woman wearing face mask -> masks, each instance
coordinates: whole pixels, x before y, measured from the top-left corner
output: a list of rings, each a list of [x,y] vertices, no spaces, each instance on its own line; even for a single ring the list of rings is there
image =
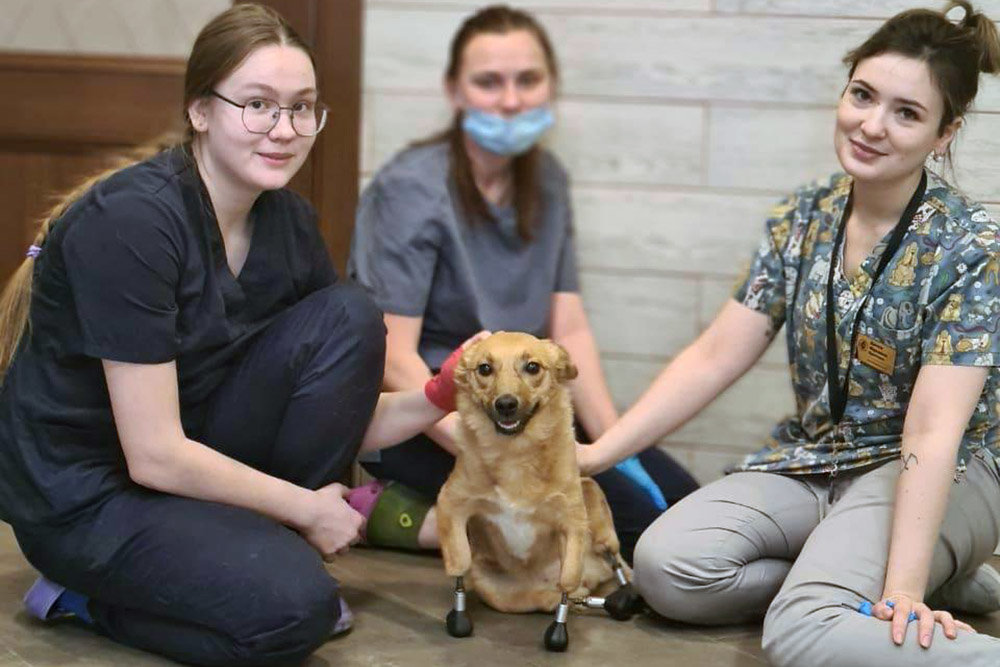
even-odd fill
[[[348,271],[369,289],[384,312],[388,333],[385,383],[390,390],[421,386],[457,342],[482,329],[524,331],[553,338],[569,351],[580,373],[571,390],[584,437],[598,438],[617,418],[579,294],[567,176],[553,155],[537,144],[554,121],[551,109],[559,73],[547,33],[530,14],[503,6],[487,7],[468,18],[453,38],[444,84],[455,115],[451,128],[400,153],[382,168],[362,195]],[[378,479],[402,482],[385,488],[374,484],[370,498],[355,506],[372,515],[367,527],[368,541],[406,546],[437,544],[433,513],[421,524],[423,513],[447,477],[454,462],[449,419],[409,442],[378,454],[381,460],[363,463]],[[627,559],[637,537],[663,508],[697,486],[681,466],[656,449],[596,477],[610,502]],[[406,510],[412,528],[402,532],[397,516]]]
[[[309,48],[278,14],[259,5],[239,4],[214,19],[199,33],[188,62],[184,98],[189,131],[179,144],[90,179],[54,209],[0,302],[0,518],[10,524],[27,559],[44,574],[24,599],[30,613],[44,620],[71,616],[114,639],[188,664],[251,665],[297,663],[351,620],[323,563],[355,542],[363,518],[342,498],[347,490],[337,483],[359,452],[407,439],[447,414],[419,391],[379,395],[385,344],[381,314],[359,288],[338,283],[310,205],[284,187],[302,165],[326,119]],[[427,392],[431,398],[442,394],[440,377]]]
[[[665,369],[641,400],[599,441],[579,454],[583,470],[600,470],[679,427],[751,367],[784,323],[798,412],[777,426],[766,448],[748,457],[731,475],[692,494],[655,522],[639,541],[635,556],[635,581],[649,604],[666,618],[702,624],[749,622],[764,617],[763,647],[774,665],[1000,665],[1000,640],[970,633],[943,608],[982,613],[1000,610],[1000,580],[986,562],[1000,539],[1000,226],[981,208],[924,166],[928,158],[940,165],[976,93],[980,72],[996,73],[1000,67],[1000,45],[994,23],[964,2],[954,2],[954,20],[935,10],[910,10],[892,18],[844,59],[851,71],[837,111],[833,146],[845,172],[800,189],[773,210],[748,275],[710,327]]]

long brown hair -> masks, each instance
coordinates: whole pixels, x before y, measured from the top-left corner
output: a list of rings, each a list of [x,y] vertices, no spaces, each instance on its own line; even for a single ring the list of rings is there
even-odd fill
[[[295,46],[306,52],[315,65],[313,54],[307,44],[277,12],[265,6],[248,3],[235,5],[217,16],[204,27],[196,39],[187,63],[184,86],[184,113],[186,129],[182,137],[177,132],[167,134],[114,160],[111,167],[89,177],[59,197],[57,203],[41,218],[32,246],[43,247],[51,225],[91,188],[114,173],[151,157],[160,151],[181,144],[191,159],[189,148],[195,134],[186,110],[197,99],[208,96],[216,85],[234,71],[253,51],[262,46],[277,44]],[[0,383],[5,375],[27,326],[33,278],[34,259],[29,255],[9,280],[0,298]]]
[[[457,82],[465,49],[472,39],[481,34],[504,34],[520,30],[528,31],[541,46],[552,81],[558,83],[558,66],[553,47],[544,28],[530,13],[504,5],[493,5],[481,9],[464,21],[452,39],[445,79],[450,83]],[[449,128],[415,144],[422,145],[445,142],[449,145],[451,173],[461,209],[470,225],[483,220],[495,222],[495,218],[474,180],[471,162],[465,147],[461,111],[457,111]],[[541,152],[539,147],[535,146],[525,153],[514,158],[512,164],[514,194],[513,200],[517,216],[517,227],[520,238],[531,241],[539,213],[541,198],[539,175]]]
[[[938,130],[939,136],[953,120],[964,115],[977,95],[980,72],[995,74],[1000,70],[1000,38],[992,20],[974,9],[967,0],[956,0],[948,3],[943,10],[915,9],[903,11],[890,18],[862,44],[848,53],[843,60],[849,67],[849,80],[861,61],[886,53],[893,53],[924,61],[944,101],[944,111]],[[965,14],[956,24],[945,16],[954,8],[961,8]]]

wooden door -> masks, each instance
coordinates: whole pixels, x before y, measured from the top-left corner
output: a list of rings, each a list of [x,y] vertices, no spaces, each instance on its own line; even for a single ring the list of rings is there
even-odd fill
[[[0,129],[0,278],[4,282],[22,260],[36,229],[36,221],[51,206],[54,194],[66,189],[108,162],[108,156],[146,141],[168,129],[182,127],[183,59],[163,58],[59,55],[0,52],[0,82],[8,109]],[[318,210],[322,232],[338,268],[344,267],[357,195],[360,95],[362,0],[271,0],[263,2],[279,10],[315,49],[320,93],[333,110],[327,127],[318,138],[309,160],[291,185],[312,201]]]

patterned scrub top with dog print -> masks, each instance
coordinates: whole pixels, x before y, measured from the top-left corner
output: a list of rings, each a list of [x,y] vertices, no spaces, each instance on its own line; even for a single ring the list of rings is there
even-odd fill
[[[842,385],[849,362],[851,366],[846,408],[839,426],[832,423],[828,392],[826,352],[826,293],[831,254],[841,216],[851,190],[852,178],[844,173],[803,188],[774,207],[766,224],[766,234],[733,296],[738,302],[769,316],[776,332],[784,323],[797,413],[777,424],[763,449],[747,457],[735,470],[792,474],[829,473],[868,466],[899,457],[906,409],[920,368],[923,364],[989,367],[986,383],[958,451],[957,475],[961,475],[970,456],[984,452],[1000,459],[1000,227],[986,211],[930,172],[926,192],[899,247],[874,286],[870,283],[888,239],[878,243],[850,281],[844,277],[842,256],[837,263],[834,287],[839,370],[838,383]],[[895,349],[895,364],[890,376],[848,355],[853,324],[870,286],[873,290],[860,315],[859,332]]]

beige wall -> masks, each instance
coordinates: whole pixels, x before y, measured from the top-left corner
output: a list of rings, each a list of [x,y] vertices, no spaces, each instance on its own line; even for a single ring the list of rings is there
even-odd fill
[[[198,32],[207,21],[230,5],[231,0],[0,0],[0,49],[8,50],[100,54],[118,54],[186,57]]]
[[[838,166],[831,147],[833,109],[846,75],[839,58],[897,10],[919,5],[907,1],[801,0],[527,0],[522,6],[535,11],[552,35],[564,72],[557,127],[549,143],[573,175],[584,296],[616,401],[622,409],[634,401],[663,365],[702,329],[728,297],[731,284],[761,232],[764,213],[771,202],[807,180],[827,174]],[[409,141],[444,125],[448,119],[439,84],[449,38],[463,17],[482,3],[457,0],[367,0],[364,73],[363,179]],[[758,445],[775,419],[793,409],[783,346],[775,345],[759,365],[697,419],[664,443],[704,481],[718,477],[724,467]],[[978,107],[957,146],[959,184],[1000,211],[1000,114],[1000,84],[985,80]],[[1000,0],[978,3],[991,16],[1000,16]]]

